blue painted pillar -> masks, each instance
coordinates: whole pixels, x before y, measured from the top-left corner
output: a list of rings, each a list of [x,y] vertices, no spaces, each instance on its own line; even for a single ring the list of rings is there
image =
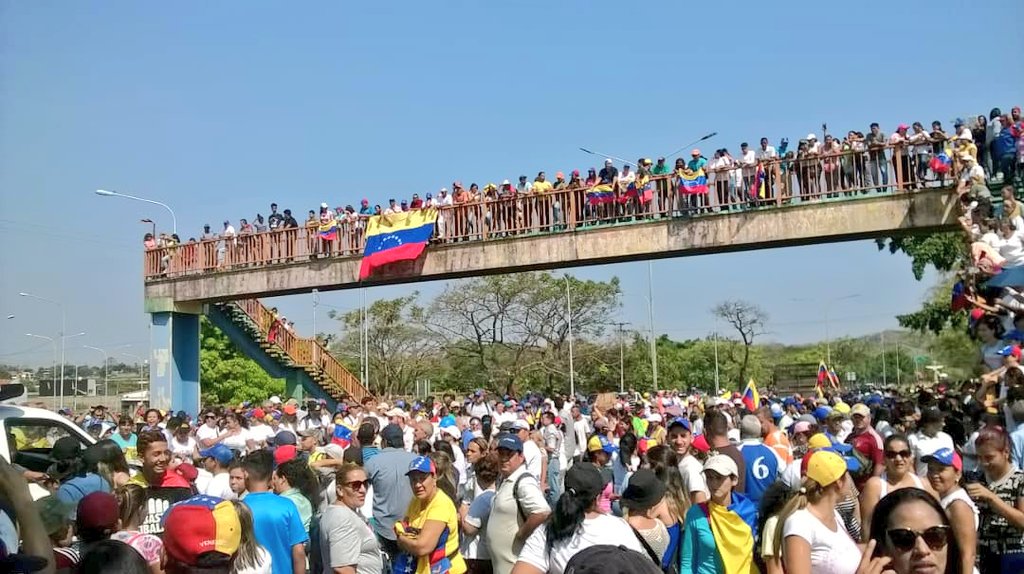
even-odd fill
[[[152,310],[151,316],[150,393],[150,407],[171,411],[183,410],[194,417],[198,415],[200,404],[200,314],[167,310]]]

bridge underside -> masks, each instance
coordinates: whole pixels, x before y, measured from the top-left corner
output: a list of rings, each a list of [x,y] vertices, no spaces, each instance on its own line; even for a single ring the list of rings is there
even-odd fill
[[[585,227],[572,231],[430,246],[418,261],[393,265],[376,273],[370,281],[358,281],[360,257],[339,257],[149,280],[144,291],[148,303],[164,307],[187,303],[211,302],[322,291],[570,267],[837,242],[951,230],[957,226],[957,197],[947,189],[928,190],[890,195],[869,195],[856,200],[803,204],[777,208],[686,218],[672,218],[626,224]]]

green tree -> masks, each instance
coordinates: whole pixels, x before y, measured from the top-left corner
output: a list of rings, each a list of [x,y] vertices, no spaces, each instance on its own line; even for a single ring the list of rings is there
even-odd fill
[[[574,353],[577,374],[581,373],[579,365],[604,355],[607,350],[600,345],[586,345],[585,341],[599,339],[607,325],[608,319],[618,307],[621,292],[617,277],[607,282],[587,281],[537,272],[481,277],[452,283],[427,308],[426,321],[432,333],[444,342],[459,381],[515,395],[515,385],[526,384],[534,388],[568,387],[568,355],[569,319],[566,290],[570,293],[572,333],[576,342]],[[586,373],[596,377],[598,371]]]
[[[729,300],[716,305],[712,311],[714,315],[722,319],[736,330],[743,345],[741,367],[739,373],[739,382],[747,381],[750,362],[751,349],[757,337],[765,333],[766,324],[769,318],[766,312],[754,303],[738,300]]]
[[[203,317],[201,321],[200,374],[201,379],[202,399],[205,403],[220,404],[235,404],[245,401],[263,401],[269,396],[283,394],[285,387],[283,379],[275,379],[268,374],[254,361],[243,355],[224,333]]]
[[[371,389],[374,393],[385,396],[413,392],[417,380],[437,375],[440,351],[436,338],[431,336],[424,326],[424,309],[418,304],[419,293],[415,292],[409,296],[375,301],[367,310],[366,346],[368,350],[369,378]],[[343,331],[340,340],[332,345],[332,351],[356,373],[352,360],[360,356],[362,318],[360,309],[346,313],[329,315],[341,322]]]

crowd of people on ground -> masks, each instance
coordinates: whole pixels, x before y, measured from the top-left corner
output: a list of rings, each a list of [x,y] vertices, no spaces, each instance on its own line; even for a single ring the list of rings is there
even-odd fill
[[[954,120],[953,133],[947,133],[941,122],[901,124],[888,136],[876,122],[865,132],[850,130],[842,137],[829,133],[823,123],[821,141],[814,132],[799,140],[795,150],[789,148],[789,140],[784,137],[776,147],[763,137],[756,148],[744,142],[735,156],[726,148],[716,149],[710,160],[698,148],[670,165],[664,157],[625,162],[619,168],[608,158],[601,168],[590,168],[584,176],[575,168],[568,177],[560,170],[551,181],[543,170],[532,180],[522,174],[517,181],[464,186],[459,180],[436,192],[400,200],[390,199],[386,207],[363,198],[357,208],[350,204],[333,208],[325,201],[301,223],[288,208],[279,213],[277,203],[271,204],[268,217],[258,213],[252,221],[240,219],[237,227],[227,219],[218,233],[206,224],[197,241],[217,241],[216,265],[250,262],[258,251],[261,259],[286,259],[295,256],[297,237],[274,236],[266,245],[256,243],[253,236],[270,231],[307,229],[305,251],[310,257],[357,254],[361,249],[367,221],[371,216],[464,205],[481,205],[481,209],[439,215],[434,229],[437,241],[481,238],[485,230],[492,235],[562,229],[566,222],[566,199],[553,192],[580,190],[577,221],[586,224],[621,221],[659,216],[680,216],[735,210],[797,200],[806,201],[894,189],[908,190],[947,184],[954,164],[962,164],[972,178],[979,175],[984,183],[1001,182],[1020,187],[1024,171],[1024,127],[1019,106],[1007,114],[994,107],[988,116]],[[198,243],[194,236],[184,243],[177,234],[144,235],[145,249],[172,248]],[[795,183],[784,185],[778,180],[788,173]]]
[[[21,540],[0,537],[8,562],[28,565],[52,560],[59,572],[431,573],[562,574],[606,551],[634,571],[691,574],[813,572],[817,573],[1020,572],[1024,565],[1024,393],[1017,385],[1000,401],[989,383],[956,387],[941,384],[908,396],[895,390],[758,397],[675,392],[600,394],[590,397],[494,396],[484,392],[385,403],[371,397],[336,404],[271,397],[262,403],[207,407],[195,417],[151,409],[114,416],[99,405],[86,414],[62,413],[99,439],[84,449],[77,439],[65,435],[52,444],[53,466],[44,474],[2,462],[0,485],[16,516]],[[1019,347],[999,357],[1008,371],[1019,373]],[[45,487],[51,494],[32,502],[25,481]],[[20,450],[34,445],[34,437],[12,437]]]

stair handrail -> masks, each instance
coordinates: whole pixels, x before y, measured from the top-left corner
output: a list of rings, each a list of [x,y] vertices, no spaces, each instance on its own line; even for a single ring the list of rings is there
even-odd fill
[[[283,323],[279,323],[272,344],[279,346],[297,367],[312,367],[321,371],[344,392],[358,400],[370,393],[362,384],[341,362],[337,360],[321,342],[313,338],[300,337],[284,327]],[[241,299],[233,302],[252,320],[264,338],[270,343],[269,334],[274,322],[279,320],[270,310],[257,299]]]

